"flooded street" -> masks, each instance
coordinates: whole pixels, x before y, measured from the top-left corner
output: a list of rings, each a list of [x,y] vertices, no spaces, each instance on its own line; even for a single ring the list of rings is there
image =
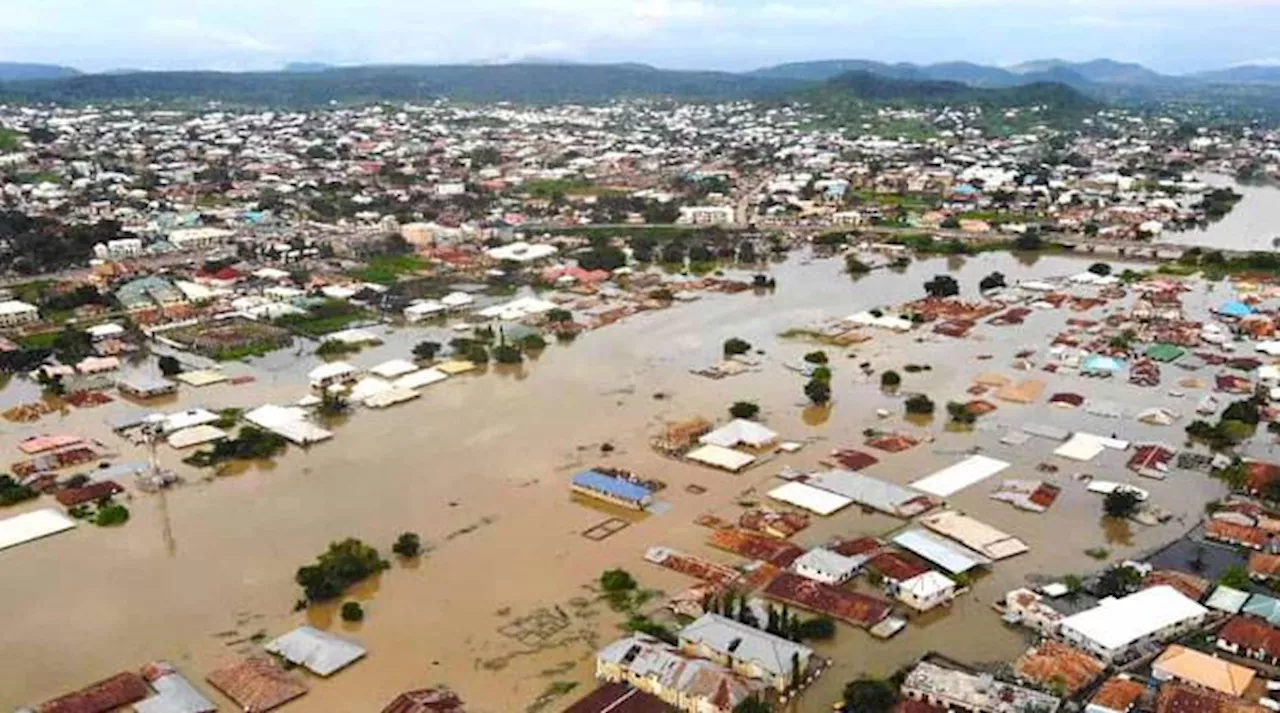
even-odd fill
[[[1043,350],[1068,316],[1100,320],[1121,301],[1084,313],[1037,309],[1021,327],[979,326],[966,341],[939,337],[924,329],[903,336],[877,332],[869,343],[832,353],[833,405],[827,410],[808,409],[800,376],[782,366],[819,346],[778,333],[923,296],[922,282],[950,271],[971,299],[981,278],[994,270],[1014,281],[1075,274],[1091,263],[1075,257],[992,253],[980,257],[920,260],[901,273],[882,270],[851,280],[836,259],[808,261],[798,254],[775,268],[776,293],[711,294],[692,304],[641,314],[547,350],[515,371],[493,367],[431,387],[416,401],[384,411],[361,410],[337,428],[333,440],[218,479],[180,464],[180,453],[161,445],[161,461],[191,482],[162,496],[136,495],[129,504],[134,517],[122,529],[81,528],[0,554],[0,594],[14,615],[1,630],[0,709],[36,701],[158,658],[172,660],[206,691],[203,675],[252,648],[254,638],[273,637],[307,621],[355,637],[370,651],[367,659],[327,681],[308,676],[311,692],[287,708],[294,713],[377,710],[402,690],[444,683],[456,689],[473,712],[518,713],[556,682],[577,682],[578,689],[542,710],[558,711],[591,686],[595,648],[620,635],[620,616],[595,600],[590,585],[605,568],[625,567],[644,585],[674,594],[694,581],[642,561],[646,547],[663,545],[723,562],[739,561],[704,544],[708,531],[692,521],[705,512],[736,520],[740,505],[775,486],[780,467],[812,468],[836,447],[859,446],[868,427],[935,432],[936,440],[882,459],[866,473],[904,485],[954,462],[975,447],[1012,464],[1009,471],[948,498],[952,506],[1026,541],[1031,552],[999,563],[948,611],[883,643],[844,625],[833,642],[816,647],[836,663],[794,710],[827,711],[846,681],[862,673],[886,674],[932,649],[969,662],[1008,660],[1028,644],[1022,635],[1003,626],[990,604],[1029,577],[1092,571],[1101,565],[1083,550],[1106,546],[1114,560],[1149,550],[1189,529],[1222,486],[1204,476],[1178,473],[1163,481],[1143,480],[1123,467],[1128,454],[1110,451],[1088,464],[1052,457],[1053,442],[1038,437],[1017,448],[1000,444],[996,426],[1033,422],[1138,441],[1181,445],[1185,421],[1164,428],[1138,423],[1132,416],[1147,406],[1166,405],[1190,417],[1202,389],[1177,400],[1166,393],[1185,372],[1166,366],[1163,387],[1147,388],[1009,367],[1021,349]],[[785,439],[809,441],[808,447],[736,476],[660,456],[647,443],[663,422],[700,415],[719,420],[736,400],[757,400],[763,421]],[[419,532],[428,551],[418,562],[399,562],[352,594],[365,603],[366,620],[354,626],[337,621],[331,608],[294,614],[294,572],[333,541],[356,536],[384,551],[402,531]],[[572,499],[567,476],[595,464],[611,465],[668,483],[658,497],[672,506],[665,513],[634,517],[629,527],[598,543],[580,533],[616,514]],[[228,373],[256,375],[257,383],[182,390],[172,406],[220,408],[292,403],[306,393],[305,372],[316,362],[286,350]],[[1045,396],[1026,407],[1004,402],[971,433],[943,432],[945,401],[968,399],[964,389],[983,371],[1046,381]],[[1078,472],[1140,485],[1176,517],[1166,525],[1120,530],[1102,521],[1102,500],[1071,477]],[[112,434],[105,420],[127,406],[118,402],[28,424],[0,424],[0,447],[13,456],[17,441],[34,434],[64,432],[95,438],[121,451],[120,461],[145,460],[146,454]],[[856,367],[865,360],[877,371],[924,363],[932,370],[904,375],[900,393],[927,392],[939,405],[939,419],[925,429],[902,420],[902,396],[886,395]],[[840,537],[891,533],[905,523],[851,508],[815,523],[793,539],[805,547]],[[1047,479],[1063,489],[1049,513],[1029,514],[987,497],[1002,478]],[[723,341],[740,336],[765,352],[760,370],[714,382],[688,372],[717,361]],[[405,329],[349,360],[363,367],[401,357],[420,339],[449,340],[438,328]],[[1070,390],[1124,405],[1125,418],[1110,419],[1048,405],[1047,396]],[[33,385],[15,378],[0,396],[5,406],[32,396]],[[1216,304],[1231,291],[1224,283],[1202,297]],[[1035,472],[1041,461],[1062,466],[1054,475]],[[47,497],[5,514],[50,505]]]

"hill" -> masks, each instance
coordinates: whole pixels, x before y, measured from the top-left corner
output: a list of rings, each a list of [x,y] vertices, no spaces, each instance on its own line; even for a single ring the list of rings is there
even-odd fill
[[[916,103],[933,105],[942,104],[978,104],[995,107],[1046,106],[1058,111],[1092,111],[1101,106],[1098,102],[1066,84],[1051,82],[1036,82],[1011,87],[981,88],[954,81],[894,79],[863,71],[853,71],[836,76],[824,83],[820,92],[829,95],[843,94],[867,101]]]
[[[0,82],[60,79],[80,75],[80,71],[70,67],[48,64],[9,62],[0,62]]]
[[[1280,66],[1274,65],[1242,65],[1225,69],[1198,73],[1192,76],[1196,79],[1207,82],[1230,84],[1280,84]]]
[[[1072,73],[1091,83],[1106,84],[1155,85],[1165,84],[1173,78],[1156,72],[1138,64],[1120,62],[1108,59],[1098,59],[1085,62],[1071,62],[1058,59],[1029,61],[1009,68],[1012,73],[1023,75],[1042,75],[1064,70]]]
[[[480,102],[509,101],[526,103],[591,102],[624,97],[664,97],[690,99],[780,98],[798,87],[797,81],[720,72],[658,70],[641,65],[511,64],[503,65],[369,66],[329,68],[323,71],[234,73],[218,72],[150,72],[122,75],[83,75],[57,80],[8,83],[0,87],[0,99],[27,101],[87,102],[190,101],[216,100],[236,104],[304,106],[338,102],[385,101],[421,101],[441,98]]]

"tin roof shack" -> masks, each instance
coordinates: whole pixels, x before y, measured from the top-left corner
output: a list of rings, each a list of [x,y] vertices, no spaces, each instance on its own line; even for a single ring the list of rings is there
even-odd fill
[[[678,648],[643,634],[636,634],[614,642],[599,651],[596,660],[596,678],[611,682],[625,682],[688,713],[729,713],[744,700],[755,695],[764,688],[763,684],[741,678],[728,669],[711,661],[689,657]]]
[[[364,657],[367,651],[358,644],[338,636],[306,626],[302,626],[266,644],[264,648],[267,652],[276,654],[293,664],[303,666],[317,675],[326,677]]]
[[[852,578],[865,561],[866,557],[854,557],[846,556],[824,548],[814,548],[795,560],[791,566],[796,573],[815,581],[831,585],[840,585]]]
[[[997,680],[989,675],[980,675],[954,667],[944,667],[928,661],[921,661],[907,675],[900,689],[905,696],[950,709],[958,709],[979,713],[1056,713],[1061,703],[1059,698],[1038,691]]]
[[[134,375],[117,381],[117,388],[123,394],[139,399],[148,399],[177,393],[178,387],[177,383],[162,378],[145,375]]]
[[[1123,675],[1110,678],[1101,685],[1085,707],[1085,713],[1127,713],[1134,708],[1146,690],[1146,686],[1140,682]]]
[[[1161,687],[1156,698],[1155,713],[1265,713],[1267,709],[1240,699],[1209,690],[1197,688],[1176,682],[1171,682]]]
[[[405,692],[397,696],[389,705],[382,709],[381,713],[465,713],[461,699],[452,691],[443,687],[438,687]]]
[[[1065,640],[1108,661],[1114,661],[1137,648],[1154,644],[1185,632],[1202,623],[1208,613],[1206,609],[1169,586],[1158,586],[1143,590],[1119,599],[1110,598],[1102,600],[1096,607],[1066,618],[1061,622],[1060,632]]]
[[[607,474],[594,470],[587,470],[574,475],[571,482],[571,489],[575,492],[622,507],[642,511],[652,503],[652,495],[650,490],[641,485],[620,477]]]
[[[1180,645],[1173,645],[1164,651],[1152,664],[1152,676],[1159,681],[1177,680],[1237,697],[1243,696],[1257,674],[1253,669],[1223,660]]]
[[[1106,669],[1106,664],[1100,660],[1063,643],[1051,640],[1046,640],[1022,653],[1013,666],[1014,672],[1018,679],[1041,688],[1052,690],[1067,697],[1072,697],[1095,681]]]
[[[1153,570],[1144,577],[1142,583],[1143,588],[1165,585],[1172,587],[1193,601],[1202,601],[1212,586],[1209,581],[1195,575],[1175,570]]]
[[[107,713],[142,700],[150,695],[151,691],[141,677],[131,672],[124,672],[90,685],[84,688],[38,705],[35,709],[36,713]]]
[[[783,572],[773,579],[763,592],[767,597],[813,611],[826,614],[853,625],[867,628],[873,626],[889,616],[893,606],[887,601],[866,595],[823,584],[789,572]]]
[[[135,713],[216,713],[217,707],[195,688],[171,663],[159,661],[147,665],[142,672],[143,676],[157,692],[157,695],[134,704]]]
[[[274,709],[305,694],[308,690],[306,685],[286,672],[270,659],[258,657],[250,657],[211,672],[206,679],[213,687],[236,703],[246,713],[263,713]]]
[[[868,476],[844,470],[836,469],[811,475],[804,481],[809,485],[843,496],[860,505],[900,518],[907,519],[931,510],[938,505],[939,501],[920,492]]]
[[[739,675],[762,682],[780,692],[799,682],[792,680],[797,664],[801,677],[807,671],[813,652],[810,648],[716,614],[708,613],[681,630],[678,635],[681,650],[689,655],[711,660],[729,668]]]
[[[1280,663],[1280,630],[1259,619],[1234,616],[1218,631],[1216,644],[1218,648],[1229,653],[1250,658],[1273,665]]]

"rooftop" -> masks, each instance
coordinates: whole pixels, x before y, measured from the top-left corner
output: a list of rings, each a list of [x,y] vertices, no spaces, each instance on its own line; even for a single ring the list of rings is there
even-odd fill
[[[1121,649],[1135,641],[1165,628],[1206,614],[1207,610],[1170,586],[1162,585],[1149,588],[1119,599],[1103,600],[1097,607],[1066,618],[1061,625],[1064,630],[1071,630],[1109,650]]]

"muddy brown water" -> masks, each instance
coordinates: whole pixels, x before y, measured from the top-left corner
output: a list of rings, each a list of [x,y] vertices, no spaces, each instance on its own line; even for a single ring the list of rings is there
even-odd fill
[[[307,676],[312,692],[288,707],[294,711],[377,711],[400,691],[447,682],[478,712],[522,712],[554,682],[577,682],[577,690],[543,709],[558,711],[591,686],[594,650],[619,635],[620,616],[594,600],[591,584],[605,568],[627,567],[645,587],[676,593],[694,582],[642,561],[647,546],[665,545],[727,563],[739,560],[707,547],[694,517],[707,511],[734,520],[744,493],[757,497],[778,483],[774,476],[782,466],[813,467],[835,447],[859,445],[867,427],[933,432],[937,439],[898,455],[885,454],[869,474],[904,484],[951,464],[976,447],[1014,465],[998,477],[1050,478],[1064,491],[1048,514],[1024,513],[988,498],[991,480],[950,497],[952,505],[1028,542],[1031,552],[999,564],[946,613],[927,616],[887,643],[842,625],[835,640],[816,647],[836,663],[793,709],[827,711],[846,680],[862,673],[886,674],[931,649],[971,662],[1008,660],[1028,644],[1022,635],[1003,627],[989,605],[1029,576],[1091,571],[1099,566],[1083,550],[1106,545],[1117,559],[1151,548],[1189,529],[1220,485],[1202,476],[1179,473],[1162,482],[1143,480],[1123,469],[1124,454],[1108,452],[1091,464],[1072,464],[1050,456],[1054,444],[1038,438],[1019,448],[1004,447],[986,424],[1032,421],[1140,440],[1181,441],[1181,427],[1148,427],[1130,418],[1142,407],[1161,403],[1191,413],[1198,393],[1169,398],[1172,369],[1163,388],[1149,389],[1008,368],[1017,350],[1044,345],[1072,312],[1039,310],[1020,328],[980,327],[968,341],[877,334],[869,344],[832,353],[834,403],[818,410],[804,402],[802,377],[782,367],[816,346],[777,337],[779,332],[918,297],[924,280],[951,268],[970,297],[982,276],[999,269],[1012,281],[1077,273],[1089,263],[1072,257],[993,254],[969,259],[918,261],[903,273],[880,271],[853,281],[841,273],[839,261],[794,259],[773,268],[780,287],[770,294],[709,295],[692,304],[640,315],[549,349],[514,373],[465,376],[428,388],[419,400],[384,411],[359,411],[338,429],[335,440],[306,449],[292,448],[271,467],[249,467],[220,479],[179,465],[181,455],[162,445],[161,464],[178,469],[190,482],[162,497],[135,494],[128,525],[110,530],[88,527],[0,552],[0,596],[11,614],[0,632],[0,684],[0,708],[38,701],[155,659],[170,659],[215,700],[231,708],[203,682],[204,674],[304,622],[355,637],[369,650],[368,658],[325,681]],[[736,476],[664,458],[646,442],[663,421],[699,415],[720,419],[735,400],[756,400],[768,426],[809,446]],[[924,390],[940,405],[962,398],[973,376],[988,371],[1046,380],[1048,393],[1071,390],[1123,403],[1131,416],[1115,421],[1039,404],[1004,404],[970,433],[946,433],[938,420],[922,429],[901,419],[903,395]],[[385,550],[401,531],[419,532],[428,551],[416,562],[393,560],[391,570],[349,594],[365,607],[365,622],[347,629],[329,606],[293,613],[299,593],[292,574],[333,541],[354,535]],[[600,542],[580,534],[619,513],[577,501],[565,486],[570,473],[597,464],[626,468],[666,482],[667,513],[625,518],[629,526]],[[254,385],[183,388],[178,404],[214,408],[292,402],[303,395],[311,357],[291,354],[233,368],[259,377]],[[1101,524],[1101,501],[1070,476],[1081,473],[1141,484],[1176,520],[1118,537]],[[71,432],[119,446],[123,460],[144,460],[146,454],[111,434],[105,420],[122,403],[25,424],[0,423],[1,451],[16,460],[18,440],[37,433]],[[840,536],[893,533],[903,522],[850,507],[793,538],[806,547]],[[764,352],[761,370],[717,382],[688,372],[715,360],[724,339],[742,336]],[[363,367],[400,356],[435,328],[402,330],[350,359]],[[878,371],[911,363],[932,365],[932,371],[905,374],[897,396],[881,392],[877,374],[862,376],[856,366],[866,360]],[[15,378],[0,401],[22,400],[29,386]],[[1054,477],[1034,471],[1043,460],[1063,466]],[[47,497],[4,514],[51,505]],[[881,407],[895,414],[884,422],[875,416]]]

